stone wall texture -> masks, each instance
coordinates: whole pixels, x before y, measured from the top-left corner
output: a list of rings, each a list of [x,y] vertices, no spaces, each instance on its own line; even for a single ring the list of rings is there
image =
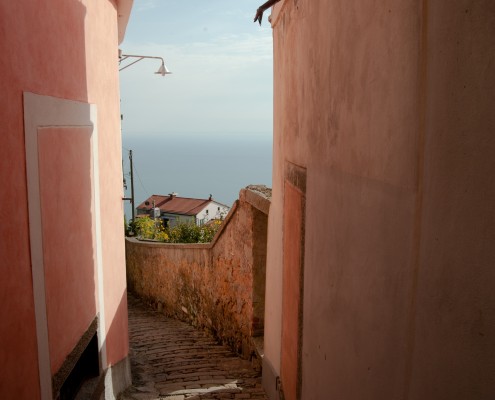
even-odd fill
[[[253,356],[254,348],[252,337],[263,336],[264,315],[267,221],[270,199],[254,187],[241,190],[239,199],[235,203],[212,243],[206,244],[171,244],[143,241],[132,238],[126,239],[126,252],[128,289],[155,306],[167,315],[189,322],[196,326],[210,331],[221,341],[230,345],[233,349],[247,358]]]

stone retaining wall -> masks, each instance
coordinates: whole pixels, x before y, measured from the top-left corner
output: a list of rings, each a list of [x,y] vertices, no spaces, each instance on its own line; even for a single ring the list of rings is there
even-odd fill
[[[223,342],[229,344],[233,349],[247,358],[252,356],[254,349],[252,338],[263,335],[264,316],[267,219],[270,201],[259,187],[249,187],[241,190],[240,195],[213,241],[208,244],[171,244],[143,241],[132,238],[126,238],[127,281],[129,290],[155,306],[167,315],[190,322],[194,325],[212,332]]]

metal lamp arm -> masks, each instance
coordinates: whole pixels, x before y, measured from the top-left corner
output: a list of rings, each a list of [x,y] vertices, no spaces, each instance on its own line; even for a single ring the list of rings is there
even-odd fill
[[[161,60],[163,65],[164,65],[164,60],[162,57],[152,56],[131,55],[128,54],[122,54],[120,58],[119,63],[129,58],[136,58],[138,59],[134,61],[119,69],[119,71],[121,71],[142,60],[143,59],[157,59]]]

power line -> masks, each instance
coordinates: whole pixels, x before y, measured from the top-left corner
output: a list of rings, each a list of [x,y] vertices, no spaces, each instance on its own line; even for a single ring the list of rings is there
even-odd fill
[[[134,171],[135,171],[142,188],[143,188],[144,192],[146,193],[148,197],[151,197],[151,195],[150,195],[148,190],[145,187],[142,181],[138,171],[136,167],[134,165]]]

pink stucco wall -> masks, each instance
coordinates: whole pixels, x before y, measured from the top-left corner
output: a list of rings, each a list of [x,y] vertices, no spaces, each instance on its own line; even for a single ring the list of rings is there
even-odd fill
[[[265,362],[275,375],[280,374],[283,249],[282,239],[285,160],[307,168],[302,379],[302,398],[383,399],[489,399],[495,396],[493,381],[495,348],[493,310],[495,303],[493,291],[495,256],[493,248],[495,211],[492,205],[495,193],[495,182],[489,177],[495,166],[495,115],[493,111],[495,78],[491,71],[494,58],[495,11],[491,1],[430,1],[407,0],[382,2],[286,0],[278,4],[279,12],[274,21],[274,58],[275,97],[273,197],[269,225],[266,311],[265,334]],[[272,387],[272,377],[265,373],[265,387]]]
[[[301,259],[303,252],[302,246],[303,200],[302,193],[294,186],[286,180],[285,184],[284,223],[285,230],[284,241],[284,264],[282,281],[283,285],[282,324],[281,368],[280,372],[287,400],[297,400],[297,392],[300,385],[299,379],[301,371],[299,366],[300,334],[301,279],[301,270],[302,266]]]
[[[106,313],[108,364],[116,363],[127,355],[127,326],[125,299],[125,273],[121,193],[118,73],[116,66],[117,44],[117,14],[115,1],[54,0],[47,2],[20,1],[0,3],[0,50],[3,55],[0,59],[0,119],[2,123],[2,146],[4,153],[0,160],[1,203],[0,246],[2,277],[0,281],[0,308],[3,322],[0,327],[0,358],[4,373],[0,387],[0,398],[39,398],[39,377],[32,277],[31,271],[24,129],[23,122],[23,91],[65,99],[96,104],[98,112],[99,150],[99,168],[101,191],[103,258],[105,265]],[[49,339],[54,345],[56,355],[53,368],[58,364],[69,346],[60,327]],[[62,293],[57,286],[61,276],[51,276],[47,281],[47,309],[51,310]],[[72,310],[73,314],[95,313],[95,301],[86,304],[82,309]],[[69,333],[78,331],[81,320],[74,321],[69,318],[65,321]],[[48,239],[47,246],[52,249],[57,246],[56,239],[45,232]],[[51,230],[54,225],[46,225],[44,230]],[[71,169],[64,169],[64,174],[70,174]],[[52,200],[53,193],[44,193]],[[89,274],[83,280],[89,284]],[[65,207],[74,206],[66,202]]]
[[[125,249],[123,236],[122,167],[120,121],[120,106],[118,70],[115,66],[115,56],[117,49],[118,28],[116,22],[115,1],[87,2],[86,52],[88,56],[87,75],[89,91],[88,102],[98,104],[99,155],[99,163],[101,222],[101,234],[104,241],[103,252],[105,307],[107,338],[107,355],[109,365],[117,364],[128,352],[126,282],[125,273]]]
[[[410,397],[417,399],[428,397],[442,399],[466,398],[489,399],[495,397],[494,377],[495,373],[495,292],[493,288],[495,280],[495,207],[495,181],[492,174],[495,169],[495,76],[492,69],[495,59],[495,7],[492,1],[456,1],[454,6],[448,1],[429,2],[426,17],[429,21],[427,33],[428,60],[425,70],[426,76],[424,130],[424,170],[422,184],[421,218],[417,231],[420,236],[416,274],[417,290],[413,305],[415,335],[410,344]]]
[[[91,133],[88,128],[42,128],[39,133],[40,173],[40,186],[43,232],[44,267],[51,369],[52,375],[58,371],[66,357],[76,345],[95,317],[97,310],[97,301],[95,261],[93,189],[91,179],[92,156],[90,143]]]

